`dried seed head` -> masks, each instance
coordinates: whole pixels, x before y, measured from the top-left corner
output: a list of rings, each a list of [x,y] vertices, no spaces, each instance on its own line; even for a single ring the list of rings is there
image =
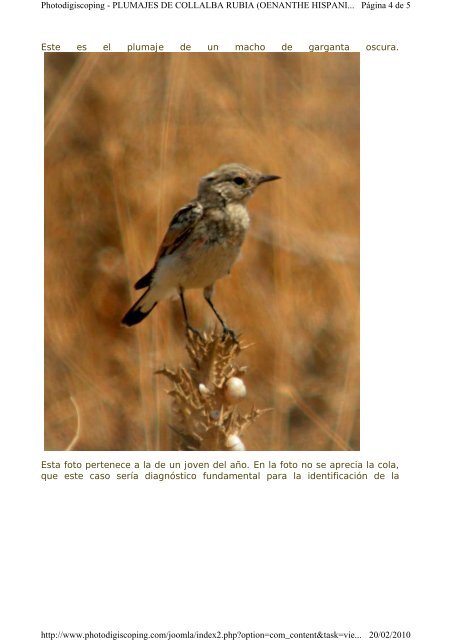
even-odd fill
[[[246,397],[247,390],[245,384],[241,378],[235,377],[230,377],[226,382],[224,386],[224,395],[225,399],[228,404],[235,404],[239,402]]]
[[[200,336],[190,331],[187,338],[187,349],[192,363],[186,366],[179,365],[175,370],[164,367],[157,372],[167,378],[172,383],[169,392],[172,402],[172,428],[177,436],[176,447],[181,450],[217,451],[242,451],[246,450],[240,436],[263,412],[253,408],[242,416],[237,404],[247,395],[246,387],[242,379],[246,372],[246,367],[238,364],[236,360],[240,353],[242,347],[230,337],[213,332]]]

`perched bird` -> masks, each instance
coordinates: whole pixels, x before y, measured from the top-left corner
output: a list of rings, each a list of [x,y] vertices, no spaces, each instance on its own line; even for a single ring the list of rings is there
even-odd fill
[[[135,289],[147,289],[125,315],[121,324],[132,326],[143,320],[161,300],[179,295],[187,329],[199,334],[190,324],[183,294],[186,289],[203,288],[205,298],[223,327],[223,331],[235,337],[234,332],[228,328],[212,302],[213,289],[215,281],[226,276],[237,258],[249,224],[249,218],[246,203],[257,187],[265,182],[276,180],[279,176],[263,174],[244,165],[234,163],[222,165],[201,179],[197,197],[176,212],[160,247],[153,268],[136,282]]]

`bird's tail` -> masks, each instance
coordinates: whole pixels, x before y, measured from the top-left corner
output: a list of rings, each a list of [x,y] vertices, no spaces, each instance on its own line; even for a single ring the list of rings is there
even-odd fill
[[[122,319],[121,324],[129,327],[139,323],[147,316],[148,316],[158,303],[158,302],[152,294],[150,287],[147,290],[128,311]]]

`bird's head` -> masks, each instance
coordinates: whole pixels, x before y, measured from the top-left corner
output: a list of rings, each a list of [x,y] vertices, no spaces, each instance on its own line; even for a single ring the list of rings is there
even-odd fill
[[[218,194],[227,202],[244,202],[252,195],[257,187],[265,182],[281,178],[275,175],[267,175],[241,164],[232,163],[230,164],[224,164],[201,179],[199,186],[198,197]]]

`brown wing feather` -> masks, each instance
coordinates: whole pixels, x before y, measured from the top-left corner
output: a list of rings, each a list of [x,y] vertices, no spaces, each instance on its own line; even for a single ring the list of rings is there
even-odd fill
[[[193,228],[203,214],[203,208],[200,203],[195,201],[189,204],[177,211],[172,220],[160,246],[155,262],[154,269],[160,257],[173,253],[183,242],[190,234]]]
[[[185,240],[191,233],[192,229],[203,214],[203,207],[199,202],[193,201],[177,211],[173,217],[157,253],[153,268],[135,283],[135,289],[140,289],[151,285],[154,271],[159,260],[166,255],[173,253]]]

